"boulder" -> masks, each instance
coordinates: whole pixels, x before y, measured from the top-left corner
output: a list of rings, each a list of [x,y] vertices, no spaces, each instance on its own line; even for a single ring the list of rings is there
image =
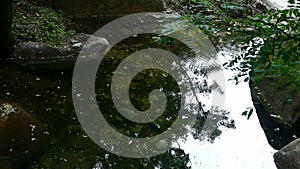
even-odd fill
[[[9,60],[13,60],[14,62],[22,65],[35,64],[43,64],[52,63],[65,60],[74,60],[79,53],[79,49],[73,49],[67,48],[69,49],[61,49],[47,44],[42,42],[24,42],[18,46],[14,51],[11,58],[9,58]]]
[[[250,85],[251,93],[253,102],[261,125],[271,146],[275,149],[279,149],[283,147],[300,136],[300,107],[299,103],[300,99],[299,92],[291,92],[284,88],[286,87],[281,85],[278,89],[279,80],[271,79],[266,78],[261,82],[255,86],[252,82]]]
[[[256,92],[259,98],[264,104],[267,108],[268,106],[270,110],[269,114],[280,119],[281,123],[286,124],[296,129],[300,127],[300,93],[295,90],[290,90],[284,85],[286,84],[282,84],[281,79],[271,78],[266,78],[256,85],[257,89],[253,92]]]
[[[104,38],[82,33],[70,38],[70,45],[66,48],[58,48],[42,42],[24,42],[16,48],[12,55],[8,60],[12,61],[18,65],[35,67],[34,66],[41,68],[41,64],[49,70],[57,68],[55,67],[72,68],[76,60],[83,46],[85,46],[91,50],[84,50],[89,52],[85,55],[92,55],[98,52],[105,52],[110,46],[108,41]]]
[[[298,138],[287,145],[274,154],[274,160],[276,165],[278,169],[300,169],[300,138]]]
[[[256,110],[257,115],[261,126],[266,136],[269,143],[273,148],[277,150],[283,147],[292,141],[297,137],[297,131],[292,127],[286,124],[279,115],[274,115],[274,110],[266,103],[264,98],[262,94],[259,92],[257,87],[253,87],[253,85],[250,85],[253,104]]]

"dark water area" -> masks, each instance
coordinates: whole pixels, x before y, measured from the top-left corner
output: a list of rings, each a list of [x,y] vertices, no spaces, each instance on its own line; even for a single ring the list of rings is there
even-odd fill
[[[8,68],[2,68],[0,72],[1,82],[2,87],[0,92],[1,100],[6,103],[15,102],[19,105],[24,108],[44,125],[43,134],[48,137],[47,140],[43,140],[39,142],[33,142],[31,136],[21,138],[25,141],[24,149],[18,149],[14,143],[10,148],[10,151],[5,153],[7,156],[11,157],[9,161],[17,168],[23,168],[27,166],[29,168],[64,168],[68,169],[75,168],[93,168],[96,163],[104,168],[140,168],[145,166],[152,168],[163,160],[163,165],[168,166],[179,166],[175,168],[185,168],[188,157],[182,150],[178,149],[170,150],[170,152],[151,159],[129,159],[117,156],[105,151],[88,138],[78,122],[73,106],[71,92],[71,78],[72,72],[63,71],[43,72],[22,71]],[[39,153],[32,154],[34,147],[39,147],[43,144],[46,148],[40,149]],[[24,157],[15,156],[15,154],[23,154],[33,157],[24,162]],[[11,139],[0,143],[6,145],[11,145]],[[15,122],[14,126],[22,124]],[[177,158],[173,157],[174,151]],[[120,120],[114,120],[120,124]],[[13,135],[8,137],[16,138]]]
[[[171,149],[162,154],[147,158],[128,158],[115,155],[101,148],[91,140],[82,128],[76,116],[72,99],[72,86],[73,64],[67,63],[53,64],[41,64],[20,66],[9,62],[1,65],[0,74],[0,103],[9,103],[22,107],[21,111],[31,116],[26,124],[16,121],[12,124],[24,126],[32,126],[23,135],[14,129],[9,129],[21,137],[22,148],[18,148],[19,139],[2,141],[1,145],[10,145],[7,150],[0,152],[0,167],[11,165],[16,168],[62,168],[71,169],[75,168],[86,169],[105,169],[110,168],[114,169],[121,168],[127,169],[140,168],[196,168],[228,168],[233,161],[235,168],[257,168],[257,166],[268,169],[275,168],[269,146],[255,116],[249,122],[239,114],[246,108],[238,106],[228,97],[229,109],[218,111],[208,108],[211,114],[221,114],[220,121],[211,128],[215,131],[207,135],[202,133],[202,129],[205,119],[205,113],[204,109],[200,111],[200,115],[195,124],[190,125],[183,138],[176,138]],[[128,38],[112,48],[99,68],[96,80],[96,91],[99,108],[104,111],[107,120],[122,134],[133,137],[142,137],[155,135],[167,129],[173,122],[168,119],[177,118],[176,113],[177,106],[170,106],[163,115],[157,121],[144,125],[132,124],[112,109],[111,103],[110,88],[107,84],[111,81],[113,69],[127,56],[137,51],[150,47],[164,48],[178,55],[185,56],[187,49],[176,41],[164,44],[153,39],[156,35],[151,34]],[[141,110],[149,108],[148,94],[150,90],[163,87],[165,93],[170,96],[171,103],[176,105],[178,98],[174,96],[172,91],[176,92],[176,83],[170,77],[163,75],[157,70],[152,71],[148,70],[140,73],[134,78],[131,85],[131,99],[134,106]],[[203,76],[198,73],[199,83],[199,88],[205,96],[210,97],[209,83],[205,85]],[[250,95],[234,95],[234,92],[230,94],[234,99],[251,101]],[[239,90],[243,91],[248,90],[247,86],[241,88],[228,84],[228,92]],[[251,146],[247,148],[246,144],[251,144],[257,147],[255,152]],[[32,131],[42,133],[39,137]],[[9,139],[17,136],[8,134]],[[261,165],[260,160],[267,161]],[[259,151],[265,151],[258,156]],[[242,142],[241,147],[237,145]],[[26,119],[29,117],[20,117]]]
[[[45,65],[41,64],[21,66],[10,62],[1,65],[0,74],[0,89],[1,103],[8,103],[16,107],[20,114],[30,114],[30,118],[35,119],[37,124],[30,122],[24,124],[19,121],[14,121],[15,124],[10,125],[3,123],[9,129],[18,135],[18,131],[11,129],[13,125],[17,125],[34,126],[34,129],[41,130],[42,136],[37,138],[34,137],[32,129],[26,130],[26,134],[21,134],[21,139],[17,140],[13,133],[7,135],[9,139],[1,142],[2,145],[10,145],[7,150],[0,151],[1,156],[4,160],[0,163],[0,167],[5,166],[4,162],[10,163],[14,168],[83,168],[141,168],[145,167],[150,168],[154,168],[158,166],[161,168],[189,168],[189,156],[182,149],[174,147],[165,153],[151,158],[132,159],[118,156],[105,151],[98,146],[86,135],[78,121],[74,109],[72,99],[72,79],[73,71],[72,64],[68,63],[61,63],[57,65],[47,64]],[[164,46],[154,41],[151,36],[147,37],[141,37],[130,38],[121,44],[114,47],[102,65],[101,74],[96,78],[97,89],[96,87],[97,99],[104,100],[104,104],[99,104],[100,108],[108,112],[107,117],[113,126],[118,127],[120,132],[132,136],[138,135],[142,137],[161,132],[167,129],[172,123],[165,119],[175,118],[176,106],[169,105],[166,114],[166,116],[150,124],[138,126],[126,123],[125,118],[117,114],[113,116],[110,110],[110,98],[106,102],[110,90],[105,84],[111,80],[111,72],[115,64],[117,66],[122,59],[131,53],[151,46],[153,47]],[[153,89],[159,87],[157,83],[165,83],[165,93],[172,89],[172,79],[167,79],[163,76],[156,76],[157,72],[145,72],[136,77],[132,86],[132,99],[136,102],[135,106],[140,107],[148,104],[147,93]],[[17,145],[10,142],[24,142],[23,148],[19,150]],[[170,47],[169,50],[176,52],[180,49],[184,51],[187,49]],[[18,115],[18,113],[13,113],[7,116],[7,119],[13,119],[12,115]],[[178,104],[174,96],[170,104]],[[30,157],[28,159],[15,155],[22,154]],[[143,39],[143,44],[134,42],[139,39]],[[154,87],[149,88],[145,88],[145,83]],[[177,42],[172,42],[175,47]],[[126,45],[131,44],[130,48]],[[146,83],[143,79],[147,79]]]

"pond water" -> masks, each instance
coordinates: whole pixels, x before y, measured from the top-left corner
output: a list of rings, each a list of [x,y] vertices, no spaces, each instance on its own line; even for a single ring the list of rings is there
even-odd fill
[[[228,169],[232,168],[236,169],[243,168],[251,169],[253,168],[276,169],[273,159],[273,155],[276,151],[269,144],[259,123],[256,113],[251,116],[249,120],[240,114],[249,107],[253,107],[253,103],[251,99],[251,95],[248,83],[240,83],[236,86],[232,80],[226,82],[226,92],[225,109],[230,112],[229,117],[235,120],[236,129],[226,129],[219,138],[216,139],[213,144],[207,142],[203,144],[201,144],[190,136],[186,142],[182,142],[180,147],[185,150],[186,153],[190,154],[192,166],[192,168],[198,169],[205,168],[220,168]],[[224,70],[226,79],[231,79],[235,72],[228,70]]]
[[[248,119],[240,114],[249,107],[253,107],[248,83],[242,83],[235,85],[232,81],[228,81],[235,72],[223,69],[219,70],[225,75],[224,96],[225,103],[223,109],[215,112],[209,107],[212,91],[218,88],[211,88],[212,83],[204,84],[205,78],[202,73],[195,72],[202,70],[190,69],[190,75],[199,78],[199,90],[203,97],[202,103],[209,105],[200,111],[201,115],[197,122],[198,126],[189,126],[184,137],[173,139],[172,148],[163,154],[147,158],[132,158],[120,157],[102,149],[91,140],[83,130],[78,121],[72,102],[72,78],[73,70],[63,65],[34,65],[20,66],[8,62],[0,66],[0,102],[16,103],[40,122],[42,133],[48,138],[31,144],[33,136],[29,135],[30,144],[24,144],[24,149],[17,148],[13,140],[5,140],[8,142],[1,142],[2,145],[9,145],[9,152],[0,152],[0,168],[7,164],[1,163],[1,159],[5,159],[16,168],[67,168],[93,169],[122,168],[126,169],[137,168],[172,168],[212,169],[216,168],[229,169],[249,168],[276,169],[273,159],[274,149],[269,145],[255,113]],[[167,129],[172,123],[169,119],[178,117],[172,113],[177,111],[177,106],[169,108],[160,121],[146,125],[136,125],[126,121],[123,117],[116,114],[110,104],[110,89],[107,83],[113,77],[111,72],[116,65],[129,54],[137,51],[146,47],[155,47],[162,44],[152,40],[155,35],[132,37],[113,48],[109,55],[108,59],[104,61],[102,69],[97,73],[96,86],[97,101],[103,99],[103,103],[98,102],[100,109],[106,109],[108,121],[123,134],[135,137],[143,137],[159,133]],[[162,88],[153,82],[167,79],[167,83],[162,87],[164,91],[169,92],[177,87],[168,76],[159,76],[157,71],[146,71],[136,76],[132,86],[133,99],[136,106],[145,109],[141,106],[149,106],[147,99],[149,92],[154,88]],[[64,1],[63,5],[56,1],[48,1],[63,9],[66,15],[72,15],[75,10],[88,18],[85,22],[91,20],[91,15],[99,15],[85,9],[92,9],[98,3],[102,4],[104,1],[93,1],[94,4],[69,1]],[[204,114],[207,112],[219,114],[218,118],[219,122],[213,126],[213,133],[207,134],[200,133],[203,126]],[[113,18],[126,14],[143,11],[132,11],[132,4],[137,5],[136,10],[141,2],[131,1],[125,4],[121,1],[112,1],[105,1],[106,3],[119,6],[125,5],[124,12],[120,13],[110,13]],[[181,46],[176,41],[166,48],[179,55],[187,49]],[[148,6],[146,11],[160,11],[162,6],[158,1],[150,1],[155,4]],[[93,27],[88,26],[82,30],[92,33],[100,25],[106,23],[96,19],[97,25],[92,23]],[[201,67],[201,58],[185,61],[195,68]],[[218,54],[220,65],[228,59]],[[39,152],[31,154],[33,147],[42,147]],[[15,155],[20,153],[24,156],[32,156],[32,158],[26,158]],[[170,96],[173,100],[172,105],[177,103],[175,90],[175,99]],[[105,6],[98,5],[103,8],[95,8],[96,11],[105,9]],[[104,17],[109,22],[112,17]],[[9,161],[1,156],[10,157]],[[92,7],[81,7],[89,4]],[[155,87],[143,88],[148,85]]]
[[[41,123],[48,127],[44,131],[48,137],[47,141],[26,145],[26,150],[20,150],[12,146],[10,154],[15,158],[11,161],[19,167],[25,164],[30,164],[28,168],[139,168],[143,167],[152,168],[191,168],[195,169],[208,168],[253,168],[276,169],[275,165],[273,161],[273,153],[276,151],[270,147],[258,121],[257,117],[254,113],[249,120],[240,114],[248,107],[253,107],[251,99],[249,87],[247,83],[242,83],[238,85],[233,84],[232,81],[226,81],[225,103],[224,110],[231,112],[224,114],[225,120],[225,124],[231,124],[230,120],[234,120],[234,127],[226,127],[226,125],[213,126],[222,132],[211,135],[204,135],[197,137],[201,130],[194,130],[192,126],[183,139],[181,138],[174,140],[172,149],[166,153],[149,158],[133,159],[116,156],[102,149],[92,142],[79,125],[72,103],[71,84],[72,70],[62,68],[51,70],[51,65],[46,69],[41,69],[38,65],[32,66],[18,66],[10,63],[1,66],[0,75],[2,87],[0,91],[1,99],[8,102],[12,101],[17,103],[27,111],[34,115]],[[154,125],[145,131],[136,130],[137,126],[128,127],[122,125],[126,123],[118,116],[114,116],[110,121],[124,132],[129,131],[129,136],[133,133],[141,135],[151,132],[161,132],[161,129]],[[31,152],[32,147],[38,147],[42,144],[47,146],[39,154],[34,156],[33,164],[29,161],[25,162],[12,155],[15,153]],[[114,49],[111,56],[123,55],[127,55],[124,49],[127,45],[123,46]],[[225,79],[231,78],[233,72],[224,69]],[[105,93],[101,89],[97,94],[100,99],[106,99]],[[107,83],[103,79],[108,77],[99,76],[100,81],[96,80],[99,85]],[[109,72],[113,64],[106,64],[104,70]],[[138,51],[140,43],[135,46],[130,46],[130,49],[134,48]],[[140,83],[140,78],[137,77],[139,85],[144,86],[144,82]],[[143,89],[135,91],[139,93],[147,92]],[[161,122],[160,125],[165,129],[165,123]],[[197,58],[190,64],[197,64]],[[171,113],[176,110],[168,109]],[[211,97],[210,92],[205,95]],[[224,61],[220,55],[220,59]],[[9,145],[11,143],[3,143]]]

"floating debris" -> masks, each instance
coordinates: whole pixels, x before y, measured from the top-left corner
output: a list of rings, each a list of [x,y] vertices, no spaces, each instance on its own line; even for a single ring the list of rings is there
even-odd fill
[[[270,114],[271,117],[279,119],[282,119],[282,117],[278,115],[272,114]]]
[[[36,125],[32,124],[29,124],[30,127],[32,132],[36,129]]]
[[[31,141],[37,141],[39,139],[35,138],[31,138]]]
[[[50,134],[49,132],[43,132],[43,134],[47,135],[51,135]]]

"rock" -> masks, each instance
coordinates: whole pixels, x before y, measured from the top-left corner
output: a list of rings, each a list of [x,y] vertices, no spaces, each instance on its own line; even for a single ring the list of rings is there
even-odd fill
[[[105,38],[100,37],[96,37],[92,35],[82,33],[77,35],[72,38],[72,42],[78,42],[72,45],[67,48],[59,48],[46,44],[42,42],[25,42],[18,46],[13,53],[12,57],[8,59],[19,65],[27,66],[30,65],[41,65],[43,64],[47,66],[50,65],[53,70],[53,66],[60,67],[60,64],[66,64],[64,63],[70,64],[73,66],[83,46],[86,46],[91,50],[86,53],[86,55],[91,55],[96,53],[94,52],[103,52],[107,50],[110,46],[108,42]],[[65,67],[71,67],[69,66],[62,66]]]
[[[107,51],[110,47],[110,45],[108,41],[104,38],[92,36],[87,35],[84,37],[85,35],[83,34],[79,35],[82,36],[79,38],[86,39],[87,39],[84,45],[84,50],[81,51],[81,56],[89,56],[88,59],[94,58],[97,59],[99,55],[99,53],[103,53]]]
[[[288,125],[280,115],[276,114],[275,115],[276,111],[274,109],[275,107],[270,106],[267,101],[264,94],[268,93],[266,92],[268,91],[261,91],[258,87],[254,87],[252,83],[250,83],[251,94],[253,103],[261,126],[264,131],[265,134],[269,143],[273,148],[278,150],[279,149],[283,147],[292,141],[297,137],[294,136],[299,136],[299,133],[294,126],[290,125]],[[275,95],[271,97],[276,97]],[[279,100],[278,97],[277,95],[277,99]]]
[[[70,39],[70,44],[74,44],[79,42],[78,41],[74,39]]]
[[[19,106],[18,104],[11,102],[8,103],[0,100],[0,104],[2,108],[0,120],[0,159],[2,159],[0,163],[0,168],[2,168],[10,165],[14,168],[21,168],[28,165],[32,163],[35,158],[46,148],[47,142],[47,136],[44,134],[46,130],[46,126],[42,124],[32,115]]]
[[[0,156],[0,165],[1,169],[12,169],[11,161],[10,157],[6,156],[1,156],[1,153]]]
[[[79,54],[79,50],[75,49],[63,49],[52,46],[42,42],[23,42],[22,44],[17,47],[14,51],[12,55],[8,60],[11,60],[16,63],[20,65],[41,64],[46,64],[53,63],[64,60],[69,60],[75,57]]]
[[[56,57],[60,55],[60,49],[44,43],[40,42],[24,42],[15,50],[12,56],[14,58],[21,58],[19,59],[26,58],[33,58],[31,59],[38,58],[45,58]]]
[[[284,147],[274,154],[274,160],[276,165],[278,169],[300,169],[300,138],[298,138]]]
[[[300,128],[300,92],[294,91],[290,91],[283,85],[280,86],[281,82],[281,79],[273,79],[265,78],[263,81],[258,84],[257,85],[257,89],[256,93],[261,95],[259,96],[260,100],[264,102],[265,106],[270,108],[271,112],[268,112],[272,115],[278,116],[281,120],[280,119],[281,123],[286,124],[291,127],[295,129]],[[300,135],[300,131],[297,133]]]
[[[76,43],[72,45],[72,48],[75,49],[81,48],[83,45],[83,44],[79,42],[80,43]]]
[[[54,63],[63,61],[68,60],[76,60],[76,56],[79,54],[79,50],[75,49],[62,49],[55,47],[52,46],[42,42],[23,42],[22,44],[17,47],[14,51],[12,55],[8,60],[10,60],[19,65],[23,65],[46,64],[54,64]]]
[[[79,33],[76,37],[77,40],[81,42],[86,42],[87,40],[93,36],[93,35],[88,34],[84,33]]]

